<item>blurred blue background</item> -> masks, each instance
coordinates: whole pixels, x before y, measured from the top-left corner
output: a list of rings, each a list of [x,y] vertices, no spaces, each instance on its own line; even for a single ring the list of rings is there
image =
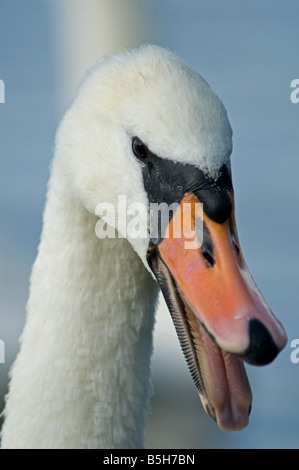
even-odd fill
[[[249,426],[241,432],[229,434],[218,430],[212,420],[204,414],[177,342],[169,316],[162,301],[158,314],[153,363],[153,379],[156,392],[148,428],[147,448],[299,448],[299,408],[297,402],[299,391],[299,365],[291,362],[291,340],[299,337],[298,305],[299,301],[298,251],[299,154],[299,104],[293,104],[290,99],[292,79],[299,78],[298,43],[299,4],[297,0],[271,0],[244,2],[233,0],[185,0],[181,2],[173,0],[143,0],[135,3],[137,35],[128,44],[151,42],[173,49],[192,67],[202,74],[225,104],[234,132],[234,147],[232,161],[238,228],[244,255],[258,285],[266,299],[287,330],[289,341],[285,349],[273,364],[260,368],[247,366],[254,397],[253,407]],[[0,337],[5,343],[5,364],[0,364],[0,408],[7,389],[7,374],[18,348],[18,338],[23,326],[30,272],[37,248],[48,175],[48,166],[53,153],[55,130],[70,97],[67,79],[62,86],[61,76],[68,70],[63,69],[63,15],[69,18],[67,1],[64,13],[60,12],[56,2],[33,0],[0,0],[0,77],[5,83],[5,103],[0,105],[0,291]],[[125,8],[127,1],[112,0],[115,8]],[[127,47],[126,40],[120,37],[120,46]],[[88,10],[89,0],[80,0]],[[114,21],[123,22],[120,13]],[[123,23],[123,35],[127,31]]]

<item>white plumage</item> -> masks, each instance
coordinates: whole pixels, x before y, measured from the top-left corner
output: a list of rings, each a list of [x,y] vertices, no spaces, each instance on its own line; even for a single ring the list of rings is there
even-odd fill
[[[126,195],[128,204],[138,202],[148,205],[139,163],[131,153],[131,136],[138,135],[157,155],[177,161],[192,163],[213,177],[224,163],[229,166],[232,133],[223,105],[204,80],[171,52],[155,46],[143,47],[108,58],[89,72],[74,101],[62,121],[57,134],[55,154],[52,166],[40,245],[32,273],[26,323],[21,339],[21,348],[12,370],[10,387],[6,405],[2,441],[2,448],[137,448],[143,446],[143,432],[150,406],[151,389],[150,368],[155,303],[158,289],[146,262],[148,239],[98,239],[95,234],[95,207],[102,201],[112,203],[117,208],[118,194]]]

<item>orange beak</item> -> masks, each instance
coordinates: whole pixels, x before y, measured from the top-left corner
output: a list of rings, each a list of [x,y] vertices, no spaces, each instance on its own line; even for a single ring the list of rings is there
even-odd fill
[[[286,343],[287,339],[283,327],[271,312],[253,280],[245,263],[240,247],[236,229],[233,209],[230,217],[224,223],[218,223],[210,219],[204,212],[204,208],[194,193],[186,193],[176,210],[160,242],[151,246],[148,253],[148,262],[156,276],[171,313],[183,351],[203,405],[208,414],[217,421],[220,428],[230,431],[240,430],[247,425],[252,401],[252,394],[243,363],[243,359],[251,364],[262,365],[271,362]]]
[[[259,291],[247,267],[240,248],[234,217],[221,224],[215,222],[208,218],[201,209],[198,198],[192,193],[187,193],[180,204],[180,210],[176,212],[170,222],[168,232],[159,245],[158,249],[161,257],[174,279],[181,295],[192,310],[198,320],[218,345],[226,351],[237,355],[252,364],[261,365],[271,362],[286,343],[286,337],[283,327],[273,315]],[[205,253],[204,238],[204,232],[209,233],[210,249]],[[201,235],[197,226],[204,227]]]

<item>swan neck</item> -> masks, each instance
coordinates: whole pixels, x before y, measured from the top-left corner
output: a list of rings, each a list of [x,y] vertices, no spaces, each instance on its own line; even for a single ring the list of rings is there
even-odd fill
[[[11,383],[5,411],[6,419],[3,431],[2,448],[137,448],[143,446],[143,433],[149,410],[151,393],[150,370],[150,359],[152,350],[153,310],[153,299],[158,294],[156,285],[127,240],[122,238],[99,240],[95,234],[95,225],[98,219],[87,211],[73,196],[54,168],[50,182],[39,251],[32,272],[26,324],[21,341],[21,349],[13,368]]]

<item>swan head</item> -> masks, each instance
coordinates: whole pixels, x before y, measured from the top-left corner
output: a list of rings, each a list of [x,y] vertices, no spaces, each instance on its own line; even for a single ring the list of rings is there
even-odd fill
[[[232,130],[223,104],[204,79],[170,51],[154,46],[143,46],[135,50],[124,52],[108,58],[89,72],[59,128],[56,144],[56,160],[69,188],[87,210],[104,218],[102,209],[113,208],[112,217],[107,222],[127,238],[147,268],[158,281],[173,319],[183,351],[205,410],[224,430],[238,430],[247,425],[252,397],[243,362],[259,365],[270,363],[286,343],[286,335],[282,326],[272,313],[255,285],[243,258],[237,232],[234,211],[234,198],[230,162],[232,147]],[[137,225],[144,228],[139,232],[127,230],[130,220],[122,218],[129,207]]]

